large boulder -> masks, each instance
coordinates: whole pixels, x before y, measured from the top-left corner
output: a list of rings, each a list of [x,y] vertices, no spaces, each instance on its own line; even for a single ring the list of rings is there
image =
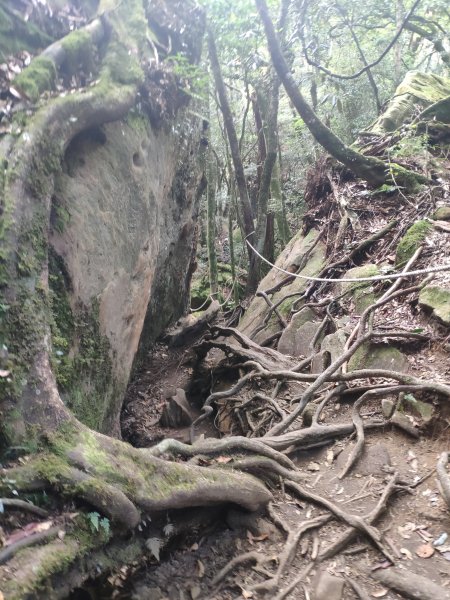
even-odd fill
[[[197,207],[196,197],[199,175],[191,156],[197,154],[199,137],[195,135],[196,125],[185,113],[180,114],[173,128],[178,132],[191,125],[195,134],[190,138],[173,134],[171,127],[155,129],[143,115],[130,113],[126,119],[85,130],[74,139],[66,150],[63,169],[58,178],[52,212],[50,278],[54,319],[53,342],[55,368],[60,390],[66,403],[81,421],[99,431],[117,433],[122,399],[139,345],[149,345],[165,327],[183,312],[188,294],[188,272]]]

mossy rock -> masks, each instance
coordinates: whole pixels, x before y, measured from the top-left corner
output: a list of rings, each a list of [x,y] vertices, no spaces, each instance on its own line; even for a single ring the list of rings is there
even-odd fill
[[[396,253],[396,266],[400,267],[404,266],[414,253],[420,246],[432,229],[433,227],[429,221],[423,220],[419,220],[413,224],[399,242]]]
[[[325,264],[326,246],[322,241],[317,242],[318,231],[312,229],[305,237],[300,231],[292,238],[276,260],[276,265],[286,270],[292,268],[294,261],[298,261],[300,256],[304,257],[305,265],[299,274],[310,276],[317,276]],[[263,298],[257,296],[252,301],[239,325],[239,329],[248,335],[262,324],[268,310],[267,304]],[[280,304],[279,311],[285,318],[289,316],[293,304],[297,301],[308,284],[307,280],[296,278],[290,283],[282,287],[271,299],[274,304],[291,294],[295,293],[299,296],[287,298]],[[272,268],[259,285],[258,290],[266,290],[271,288],[286,279],[287,275]]]
[[[348,367],[348,372],[364,369],[382,369],[400,372],[406,372],[408,369],[408,362],[406,356],[394,347],[386,345],[363,344],[349,360]]]
[[[407,73],[404,79],[397,89],[393,98],[389,103],[387,108],[371,127],[371,131],[375,133],[382,134],[387,132],[394,131],[409,119],[414,113],[417,107],[425,109],[436,103],[441,101],[450,96],[450,79],[431,74],[414,71]]]
[[[425,402],[418,400],[414,395],[410,394],[405,394],[400,406],[400,410],[408,412],[412,412],[415,416],[419,417],[425,425],[431,422],[434,416],[435,412],[433,406]]]
[[[426,286],[421,291],[419,297],[419,304],[424,307],[431,310],[434,317],[438,319],[446,325],[450,326],[450,290],[448,289],[437,286]]]
[[[55,87],[57,75],[54,62],[50,58],[43,56],[39,56],[33,60],[29,67],[23,70],[14,80],[14,85],[29,98],[32,102],[36,102],[44,91],[51,90]]]
[[[354,303],[356,313],[360,314],[364,312],[364,310],[375,302],[375,296],[373,292],[373,285],[369,282],[357,282],[353,283],[345,282],[339,285],[339,293],[343,293],[347,292],[352,299]],[[353,268],[346,272],[344,276],[346,278],[362,278],[373,277],[379,275],[379,269],[377,265],[373,264],[367,264],[365,265]]]
[[[432,219],[437,220],[439,220],[450,221],[450,206],[443,206],[436,209],[432,216]]]

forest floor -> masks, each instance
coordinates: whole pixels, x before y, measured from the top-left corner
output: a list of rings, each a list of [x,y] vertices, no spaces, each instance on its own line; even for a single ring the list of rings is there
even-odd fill
[[[354,515],[366,515],[375,507],[393,472],[397,472],[400,480],[414,482],[417,486],[409,493],[396,494],[390,501],[388,509],[377,524],[388,540],[394,554],[405,568],[439,583],[450,591],[450,550],[448,539],[440,548],[432,545],[446,533],[450,535],[450,516],[439,493],[434,475],[437,456],[449,449],[450,407],[446,403],[440,407],[439,419],[433,419],[417,439],[392,425],[367,433],[364,454],[352,473],[342,481],[339,477],[352,436],[331,441],[317,448],[290,455],[302,474],[303,486],[337,503]],[[161,558],[161,563],[151,558],[116,588],[107,588],[112,597],[139,600],[225,600],[262,597],[252,588],[276,570],[277,559],[286,547],[286,533],[278,529],[263,515],[258,518],[230,509],[216,525],[182,540]],[[313,559],[332,547],[345,528],[332,520],[318,531],[314,529],[303,536],[290,566],[283,572],[271,598],[283,590],[309,565],[313,565],[302,584],[285,598],[313,598],[320,600],[361,598],[346,581],[350,577],[371,597],[391,600],[402,597],[370,577],[371,573],[387,568],[388,564],[366,539],[360,537],[328,559],[316,563]],[[195,395],[198,391],[197,378],[205,376],[205,364],[199,374],[196,369],[196,357],[191,344],[187,347],[174,349],[160,343],[148,356],[148,360],[130,387],[123,414],[123,433],[134,445],[147,446],[167,437],[188,441],[189,428],[162,428],[158,424],[166,399],[177,388],[184,388],[195,406]],[[286,489],[274,490],[273,511],[284,520],[292,537],[301,523],[325,513],[320,507],[299,500]],[[411,369],[419,375],[426,364],[428,378],[430,365],[438,377],[449,372],[448,351],[429,346],[412,354]],[[349,421],[352,405],[345,402],[325,407],[319,422],[334,424]],[[233,558],[251,552],[262,561],[258,566],[253,558],[221,577],[220,572]],[[364,405],[363,420],[380,415],[379,402],[375,400]],[[290,383],[284,391],[284,397],[298,394],[298,385]],[[207,436],[220,437],[219,429],[210,425],[202,432]],[[220,463],[234,460],[229,456],[219,456],[215,460]]]
[[[191,431],[188,423],[176,428],[160,427],[160,417],[178,389],[184,389],[191,418],[197,420],[205,403],[215,405],[214,416],[196,423],[194,441],[214,437],[218,444],[232,436],[260,437],[290,458],[297,469],[291,479],[286,471],[270,477],[273,465],[258,464],[258,458],[243,459],[239,450],[203,455],[199,452],[191,459],[200,464],[247,470],[269,481],[274,499],[267,513],[254,516],[229,507],[212,526],[199,529],[187,538],[180,539],[158,560],[151,556],[109,593],[111,597],[145,600],[230,600],[262,598],[320,600],[387,598],[445,599],[450,599],[450,515],[439,485],[436,467],[439,457],[450,450],[450,406],[447,398],[433,389],[450,381],[450,349],[448,328],[419,307],[418,296],[424,277],[370,286],[372,321],[364,319],[364,308],[357,309],[355,298],[339,295],[343,289],[333,284],[312,284],[305,292],[297,293],[315,311],[327,331],[360,332],[373,332],[376,348],[393,348],[403,358],[394,365],[384,366],[385,373],[397,371],[397,385],[379,369],[371,378],[368,370],[360,380],[346,380],[343,393],[329,396],[340,387],[326,378],[319,393],[289,428],[275,430],[308,394],[308,381],[294,381],[293,371],[304,374],[308,364],[293,368],[292,358],[257,344],[265,337],[275,348],[281,332],[273,334],[277,324],[286,332],[286,320],[272,308],[293,288],[268,275],[259,288],[268,290],[265,301],[275,317],[275,325],[256,336],[261,316],[254,301],[247,307],[254,330],[246,337],[225,325],[214,324],[215,332],[176,348],[161,343],[153,349],[129,389],[122,416],[123,437],[136,446],[152,446],[169,437],[189,444]],[[431,215],[436,208],[436,197],[428,193],[409,198],[397,193],[376,195],[352,180],[334,185],[325,165],[317,167],[310,181],[309,211],[303,218],[304,228],[319,230],[326,250],[326,262],[321,277],[341,277],[349,267],[371,264],[393,265],[400,239],[412,224]],[[427,231],[420,254],[415,255],[409,269],[418,269],[445,262],[450,253],[449,226],[441,221]],[[312,365],[321,353],[317,327],[313,341],[303,345]],[[367,536],[348,526],[355,517],[374,525]],[[432,284],[448,290],[449,273],[435,273]],[[449,192],[446,182],[438,193],[441,205],[448,202]],[[339,353],[331,359],[336,381],[342,381],[342,371],[336,367]],[[292,444],[276,445],[280,439],[293,429]],[[321,436],[325,429],[337,432],[345,424],[349,425],[347,432]],[[349,463],[355,449],[362,441],[362,454]],[[365,246],[363,242],[379,231],[386,232]],[[355,435],[358,414],[364,434]],[[312,370],[310,382],[318,381],[320,370]],[[169,457],[178,461],[187,459],[172,451]],[[382,305],[375,304],[382,293],[388,300]],[[427,392],[417,382],[431,384]],[[359,256],[351,249],[364,248]],[[302,439],[305,431],[313,435]],[[398,219],[393,229],[388,224]]]

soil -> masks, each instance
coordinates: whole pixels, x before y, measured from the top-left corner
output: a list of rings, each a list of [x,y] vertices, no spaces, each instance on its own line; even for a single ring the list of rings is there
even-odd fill
[[[354,515],[365,515],[374,507],[393,472],[398,472],[400,479],[418,485],[409,493],[400,493],[393,496],[383,517],[376,525],[386,536],[398,563],[411,571],[429,578],[450,591],[450,514],[440,494],[434,472],[436,461],[442,451],[450,451],[450,406],[436,401],[434,406],[436,417],[425,427],[419,427],[420,420],[412,421],[419,434],[417,439],[394,427],[376,429],[367,434],[364,454],[352,472],[341,480],[338,476],[352,442],[352,436],[334,441],[322,447],[290,455],[303,474],[305,488],[333,501]],[[264,514],[255,529],[254,517],[243,514],[237,520],[234,513],[223,514],[215,528],[179,541],[177,546],[158,561],[151,556],[123,581],[107,590],[110,598],[130,598],[134,600],[227,600],[263,597],[250,589],[253,585],[267,579],[267,572],[275,572],[276,560],[284,546],[286,535],[273,526]],[[212,366],[198,366],[192,346],[174,350],[160,343],[151,353],[129,389],[122,420],[124,436],[135,445],[149,445],[165,437],[188,440],[188,428],[169,429],[160,427],[158,423],[165,400],[176,388],[185,388],[189,400],[197,411],[202,400],[198,382]],[[392,600],[402,597],[371,579],[371,571],[388,567],[381,554],[362,535],[333,558],[315,566],[303,582],[286,599],[321,598],[319,590],[324,571],[341,578],[349,577],[358,582],[370,597]],[[321,552],[334,542],[345,526],[335,520],[302,538],[291,566],[282,577],[277,593],[286,587],[311,560],[311,552]],[[307,502],[301,502],[286,490],[274,489],[274,510],[294,532],[303,521],[324,513],[323,509]],[[430,378],[430,367],[438,380],[448,375],[449,358],[441,343],[411,350],[408,355],[412,373],[419,374],[425,367]],[[262,568],[248,564],[235,568],[218,586],[211,583],[218,573],[233,557],[253,550],[269,560]],[[351,403],[343,402],[325,407],[321,423],[350,422]],[[375,400],[364,406],[362,414],[365,419],[382,416],[380,402]],[[346,583],[343,590],[336,598],[352,599],[358,597]],[[219,437],[217,422],[201,433]],[[446,533],[449,537],[443,546],[435,548],[432,543]],[[295,396],[299,385],[283,390],[283,397]],[[440,328],[424,317],[424,327]],[[427,558],[418,556],[424,549],[433,555]],[[231,457],[218,457],[217,462],[231,462]]]

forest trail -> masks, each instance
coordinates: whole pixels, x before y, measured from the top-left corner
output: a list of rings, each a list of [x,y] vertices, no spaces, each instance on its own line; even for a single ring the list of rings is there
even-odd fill
[[[450,253],[450,143],[449,12],[445,1],[399,0],[395,3],[337,1],[195,0],[0,0],[0,600],[42,600],[123,598],[135,600],[348,600],[368,598],[450,600],[450,409],[450,273],[447,268]],[[192,276],[198,264],[205,277],[191,297],[195,308],[215,297],[207,311],[187,316]],[[268,271],[252,248],[276,267]]]
[[[450,409],[447,398],[420,383],[446,384],[450,377],[448,366],[448,329],[417,302],[423,277],[355,286],[339,284],[301,282],[303,289],[292,290],[301,283],[274,269],[265,277],[238,328],[254,340],[234,334],[224,321],[211,325],[211,331],[177,349],[162,343],[153,349],[129,391],[122,416],[123,429],[130,442],[144,446],[168,437],[189,444],[190,427],[161,428],[158,418],[178,388],[184,388],[195,420],[205,399],[213,392],[214,418],[201,422],[195,440],[243,435],[251,439],[272,439],[272,447],[282,449],[295,462],[297,487],[291,482],[272,489],[274,496],[269,513],[257,516],[232,509],[224,511],[216,522],[170,546],[159,564],[154,558],[131,574],[117,597],[162,600],[191,599],[230,600],[240,598],[304,598],[327,599],[427,597],[426,590],[433,582],[439,585],[430,597],[450,598],[450,521],[436,472],[437,459],[449,450]],[[363,203],[367,189],[358,181],[333,185],[334,193],[312,198],[305,220],[322,232],[325,264],[339,263],[345,277],[345,257],[378,231],[385,232],[352,257],[350,277],[374,275],[374,264],[395,268],[395,249],[416,220],[417,201],[424,219],[436,212],[436,198],[426,197],[404,199],[402,222],[384,230],[397,214],[399,197],[390,195],[373,196],[370,209]],[[374,311],[371,327],[377,334],[370,352],[355,354],[358,364],[345,369],[371,369],[355,382],[326,384],[292,425],[293,433],[276,432],[277,423],[296,407],[308,384],[290,380],[286,361],[303,362],[309,348],[316,377],[342,355],[348,335],[361,324],[361,315],[390,289],[391,300]],[[409,270],[440,264],[450,252],[446,221],[430,220],[433,224],[417,246],[423,246]],[[305,229],[276,262],[279,266],[302,265],[297,272],[311,275],[327,269],[316,260]],[[346,196],[350,208],[358,213],[359,228],[336,242],[338,197]],[[229,466],[246,462],[241,453],[224,450],[213,457],[201,454],[193,458],[197,464]],[[250,361],[263,365],[264,377],[255,377],[233,393],[237,379],[236,364],[241,364],[240,381],[254,368]],[[374,524],[372,541],[347,526],[353,516]],[[348,467],[355,443],[358,420],[364,432],[360,456]],[[249,468],[265,478],[270,474],[263,462],[248,458]],[[305,296],[305,289],[310,291],[308,307],[295,311],[289,303]],[[429,285],[446,287],[450,275],[440,272]],[[445,183],[437,210],[449,193]],[[283,354],[267,351],[274,343]],[[397,372],[398,381],[393,382],[388,372]],[[270,371],[285,373],[271,379]],[[412,573],[420,577],[411,587]],[[307,427],[312,435],[302,438]],[[374,538],[382,542],[376,550]]]

